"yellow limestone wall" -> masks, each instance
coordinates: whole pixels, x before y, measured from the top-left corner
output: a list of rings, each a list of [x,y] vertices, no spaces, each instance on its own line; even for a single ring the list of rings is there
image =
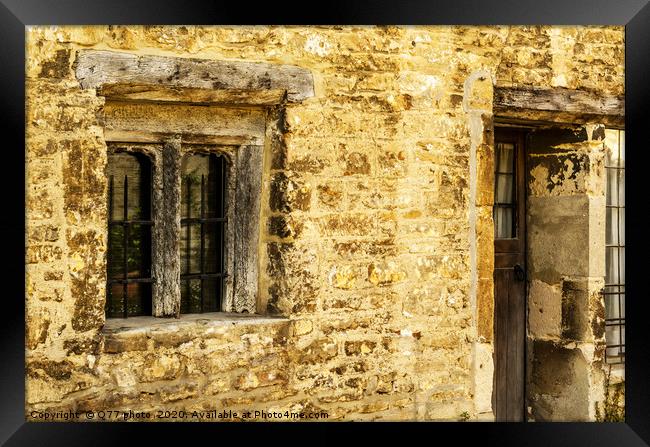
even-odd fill
[[[623,27],[242,27],[95,26],[97,27],[27,27],[27,176],[26,417],[33,411],[138,410],[327,411],[330,420],[480,418],[491,413],[492,373],[492,142],[485,135],[491,124],[493,86],[569,87],[618,95],[623,93]],[[73,71],[76,50],[91,48],[150,55],[293,64],[312,71],[316,96],[286,107],[286,163],[271,172],[270,190],[282,191],[287,204],[280,211],[262,202],[262,299],[274,304],[281,318],[256,318],[235,324],[215,321],[145,326],[111,338],[104,335],[106,224],[106,148],[103,136],[102,98],[93,90],[81,90]]]

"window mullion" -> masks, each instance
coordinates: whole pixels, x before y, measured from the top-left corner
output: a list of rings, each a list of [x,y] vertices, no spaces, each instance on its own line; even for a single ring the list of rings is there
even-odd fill
[[[179,317],[181,300],[180,285],[180,256],[181,182],[180,170],[181,150],[180,136],[165,142],[162,151],[162,178],[159,183],[161,187],[161,205],[159,215],[160,229],[156,233],[160,239],[158,244],[159,250],[157,254],[157,282],[158,288],[154,302],[154,316]]]

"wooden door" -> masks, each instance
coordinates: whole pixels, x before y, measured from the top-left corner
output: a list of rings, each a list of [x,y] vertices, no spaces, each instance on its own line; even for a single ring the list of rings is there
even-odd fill
[[[525,324],[526,320],[525,211],[525,134],[520,130],[495,128],[495,194],[494,203],[495,251],[494,279],[495,285],[495,382],[493,400],[497,421],[524,421],[525,400],[524,396],[525,376]]]

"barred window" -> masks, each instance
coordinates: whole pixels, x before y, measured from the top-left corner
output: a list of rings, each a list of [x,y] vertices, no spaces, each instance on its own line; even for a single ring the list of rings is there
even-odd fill
[[[156,314],[155,307],[163,301],[180,288],[179,303],[171,302],[176,311],[163,310],[158,316],[211,312],[222,311],[227,274],[225,258],[226,246],[226,180],[227,164],[225,155],[208,146],[199,147],[200,153],[193,153],[194,147],[190,146],[181,149],[180,145],[150,144],[109,144],[108,167],[108,238],[106,316],[110,318],[123,318]],[[176,224],[180,210],[180,229]]]
[[[182,175],[181,198],[181,313],[192,313],[213,312],[221,309],[225,278],[224,247],[225,224],[227,220],[225,212],[226,166],[225,157],[212,154],[189,154],[183,158],[181,168]]]
[[[151,290],[151,231],[153,223],[151,219],[151,180],[152,166],[150,160],[142,154],[134,153],[119,152],[108,155],[109,192],[108,211],[109,217],[108,228],[108,258],[106,314],[110,317],[125,317],[151,314],[152,295]]]
[[[608,363],[615,364],[622,364],[625,360],[625,131],[619,130],[607,129],[605,142],[606,148],[606,227],[606,274],[604,291],[606,316],[606,358]]]
[[[125,318],[139,316],[177,317],[181,314],[220,312],[255,313],[257,304],[258,290],[258,275],[259,219],[263,145],[226,145],[182,144],[177,139],[155,143],[125,143],[109,142],[108,169],[108,232],[106,318]]]

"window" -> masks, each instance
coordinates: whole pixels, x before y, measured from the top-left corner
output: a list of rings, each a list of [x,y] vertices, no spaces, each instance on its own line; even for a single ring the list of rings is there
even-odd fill
[[[495,200],[494,207],[495,239],[515,238],[516,234],[516,225],[515,180],[515,145],[511,143],[496,143],[495,170]]]
[[[193,313],[212,312],[220,310],[223,294],[225,273],[224,264],[224,239],[226,219],[225,210],[226,166],[224,157],[213,154],[189,154],[182,158],[181,217],[181,313]]]
[[[607,129],[605,143],[607,149],[605,166],[606,174],[606,272],[604,296],[605,300],[606,322],[606,358],[608,363],[617,364],[624,363],[625,359],[625,133],[621,130]]]
[[[150,160],[142,154],[134,153],[117,152],[109,155],[108,170],[109,179],[108,224],[108,258],[106,314],[110,317],[123,317],[151,314],[151,231],[153,223],[151,219],[151,178],[152,168]]]
[[[118,245],[108,247],[106,316],[152,315],[159,317],[179,316],[181,311],[264,312],[284,312],[259,291],[265,281],[259,265],[267,261],[260,255],[261,197],[268,197],[275,177],[271,170],[281,169],[286,161],[285,133],[287,104],[299,103],[314,96],[314,77],[310,70],[292,65],[225,60],[195,59],[81,49],[76,54],[74,73],[82,89],[105,99],[102,110],[103,135],[110,152],[143,153],[153,167],[149,177],[151,210],[150,222],[132,223],[149,227],[150,254],[139,258],[144,267],[150,268],[150,274],[130,267],[128,263],[121,272],[116,265],[121,251]],[[222,176],[224,215],[182,215],[182,157],[191,154],[213,154],[218,172],[220,156],[226,175]],[[205,210],[213,204],[211,196],[191,191],[199,184],[190,184],[190,203],[198,193]],[[204,173],[204,188],[210,189],[219,184],[210,175],[208,166],[207,180]],[[136,241],[121,234],[121,243],[129,251]],[[117,159],[109,156],[110,169],[114,171]],[[119,196],[119,191],[111,190],[111,203]],[[113,172],[115,187],[125,188],[117,184],[118,172]],[[268,202],[272,212],[277,212],[274,202]],[[134,283],[151,285],[130,286],[129,279]],[[147,247],[142,244],[139,249],[143,254]],[[111,235],[111,244],[120,237]],[[185,257],[181,262],[181,248]],[[129,301],[134,303],[131,313]],[[123,229],[130,224],[122,222]]]
[[[257,295],[257,269],[259,230],[259,197],[261,193],[262,145],[221,145],[181,144],[177,141],[158,143],[108,143],[108,232],[106,318],[125,318],[137,316],[177,316],[181,314],[216,312],[255,312]]]

